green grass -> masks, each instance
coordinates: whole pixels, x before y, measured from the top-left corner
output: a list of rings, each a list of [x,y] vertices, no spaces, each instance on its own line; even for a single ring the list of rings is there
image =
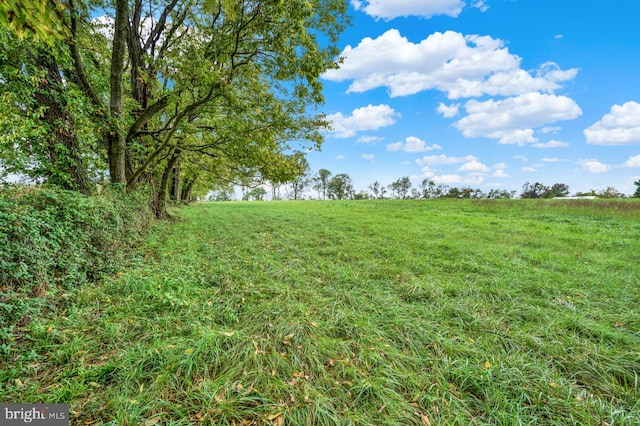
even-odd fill
[[[230,424],[319,425],[514,425],[519,424],[640,425],[640,206],[639,202],[495,201],[432,200],[426,201],[204,203],[178,211],[179,222],[158,224],[142,249],[144,253],[131,268],[95,286],[87,286],[70,295],[66,311],[32,321],[19,337],[6,344],[0,376],[0,392],[5,402],[71,402],[74,424],[144,425]]]

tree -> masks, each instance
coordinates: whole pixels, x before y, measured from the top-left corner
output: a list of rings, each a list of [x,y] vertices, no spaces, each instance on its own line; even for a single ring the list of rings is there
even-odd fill
[[[309,178],[310,168],[307,159],[304,157],[300,157],[300,166],[299,170],[295,175],[291,182],[292,192],[292,196],[294,200],[298,200],[304,190],[310,182],[310,176]]]
[[[27,36],[32,36],[35,40],[52,44],[58,39],[64,37],[66,29],[63,24],[63,14],[65,6],[63,2],[44,0],[3,0],[0,4],[0,26],[10,29],[20,40]]]
[[[425,199],[436,198],[438,195],[436,191],[436,182],[431,179],[425,178],[420,184],[420,198]]]
[[[443,196],[445,198],[461,198],[463,197],[463,193],[460,188],[454,187],[450,187],[447,191]]]
[[[267,192],[264,188],[260,187],[256,187],[247,194],[248,199],[252,198],[257,201],[262,201],[267,193]]]
[[[550,193],[550,189],[542,184],[538,182],[531,184],[529,182],[525,182],[521,193],[519,198],[528,199],[533,199],[542,198],[546,194]]]
[[[354,192],[351,179],[349,175],[345,173],[341,173],[332,177],[329,181],[327,185],[327,195],[330,199],[334,199],[341,200],[351,198]]]
[[[19,41],[5,30],[0,29],[0,44],[2,48],[0,55],[0,87],[2,91],[3,107],[0,111],[0,151],[3,169],[8,172],[26,175],[32,179],[45,178],[48,182],[64,188],[88,193],[92,192],[93,184],[90,180],[84,154],[88,147],[82,142],[77,123],[88,119],[82,108],[83,101],[81,93],[69,90],[62,77],[60,65],[52,52],[59,48],[27,40]]]
[[[384,199],[384,197],[386,193],[386,189],[380,182],[376,180],[371,184],[368,187],[371,191],[374,199]]]
[[[368,200],[369,198],[369,194],[365,191],[360,191],[356,193],[353,193],[353,199],[356,200]]]
[[[601,198],[623,198],[626,196],[625,195],[619,192],[616,188],[612,186],[609,186],[605,189],[598,192],[597,196]]]
[[[636,180],[638,181],[634,181],[634,185],[636,186],[636,189],[633,195],[634,198],[640,198],[640,180]]]
[[[313,179],[314,183],[313,187],[318,191],[320,198],[326,199],[328,186],[332,173],[328,170],[323,168],[319,170]]]
[[[337,67],[337,37],[347,23],[345,0],[293,0],[286,3],[263,0],[204,1],[174,0],[159,5],[155,0],[114,0],[114,3],[68,2],[60,13],[67,34],[52,53],[57,62],[65,67],[57,74],[65,77],[64,94],[77,93],[82,99],[83,111],[93,126],[89,140],[93,143],[79,146],[76,158],[92,157],[105,162],[111,182],[127,189],[146,183],[153,185],[159,214],[169,193],[176,199],[188,181],[180,175],[189,172],[189,184],[193,189],[196,180],[235,179],[248,169],[254,175],[274,174],[275,165],[288,166],[287,161],[280,161],[279,155],[290,150],[292,140],[307,148],[319,148],[322,142],[322,130],[329,125],[322,114],[309,114],[323,102],[320,77],[326,70]],[[113,31],[105,35],[98,27],[89,9],[95,7],[113,13]],[[33,124],[31,131],[42,135],[44,119],[19,113],[24,123]],[[1,11],[11,11],[15,0],[0,8],[0,18],[9,19]],[[31,147],[20,144],[25,158]],[[33,81],[41,82],[44,78],[38,74]],[[28,4],[39,4],[37,0],[26,0]],[[77,123],[82,115],[72,117]],[[22,162],[28,166],[37,162]]]
[[[487,194],[487,198],[492,199],[511,199],[515,197],[516,193],[516,191],[499,190],[493,189]]]
[[[393,182],[389,186],[389,188],[393,194],[394,198],[404,199],[408,198],[410,191],[412,185],[409,177],[402,177]]]
[[[568,185],[563,183],[556,183],[551,186],[551,188],[543,194],[542,198],[564,197],[568,196],[570,192]]]

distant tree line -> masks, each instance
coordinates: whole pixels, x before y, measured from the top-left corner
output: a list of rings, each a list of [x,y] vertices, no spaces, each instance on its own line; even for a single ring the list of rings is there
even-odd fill
[[[476,199],[545,199],[570,196],[570,186],[564,183],[555,183],[549,187],[539,182],[525,182],[520,193],[514,190],[494,189],[485,192],[480,189],[467,186],[459,187],[442,184],[428,178],[423,179],[416,187],[407,175],[385,185],[376,180],[367,187],[367,191],[355,191],[351,177],[346,172],[333,175],[331,171],[323,168],[312,174],[306,162],[299,172],[290,182],[268,182],[272,188],[272,199],[301,199],[303,194],[312,190],[317,193],[317,199],[343,200],[348,199],[437,199],[441,198]],[[613,186],[608,186],[604,190],[584,192],[577,192],[572,196],[581,197],[591,196],[601,198],[627,198]],[[243,188],[243,200],[263,200],[267,194],[266,190],[260,186],[263,182],[256,182]],[[640,180],[634,182],[637,191],[630,197],[640,198]],[[228,194],[223,197],[211,197],[221,200],[234,198]]]

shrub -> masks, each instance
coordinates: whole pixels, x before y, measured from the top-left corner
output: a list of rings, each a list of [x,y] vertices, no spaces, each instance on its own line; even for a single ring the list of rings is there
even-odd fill
[[[102,274],[111,274],[123,265],[131,248],[140,240],[150,222],[151,214],[148,204],[148,197],[142,193],[125,194],[115,191],[107,190],[96,196],[88,197],[76,192],[44,187],[12,186],[0,188],[0,322],[4,336],[10,334],[16,325],[26,325],[33,315],[41,313],[44,307],[51,308],[63,293],[68,292],[74,287],[96,279]]]

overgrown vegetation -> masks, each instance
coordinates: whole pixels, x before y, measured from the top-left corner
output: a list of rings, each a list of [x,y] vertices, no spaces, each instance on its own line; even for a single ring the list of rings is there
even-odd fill
[[[155,227],[144,247],[145,261],[105,280],[101,285],[80,288],[67,310],[54,317],[37,318],[24,328],[25,340],[13,343],[0,372],[0,392],[7,402],[70,402],[74,424],[140,425],[144,424],[345,425],[530,424],[631,425],[640,423],[640,283],[640,204],[632,200],[591,201],[515,200],[382,201],[334,202],[215,203],[184,208],[180,213],[184,221]]]
[[[131,248],[139,242],[147,227],[151,216],[148,204],[148,196],[141,193],[124,194],[113,191],[105,191],[100,196],[87,197],[76,192],[57,189],[20,186],[0,187],[0,286],[0,317],[2,346],[0,351],[6,354],[12,351],[15,328],[27,326],[33,318],[40,318],[45,310],[50,310],[67,299],[71,291],[84,284],[97,280],[104,274],[111,274],[124,267]]]

